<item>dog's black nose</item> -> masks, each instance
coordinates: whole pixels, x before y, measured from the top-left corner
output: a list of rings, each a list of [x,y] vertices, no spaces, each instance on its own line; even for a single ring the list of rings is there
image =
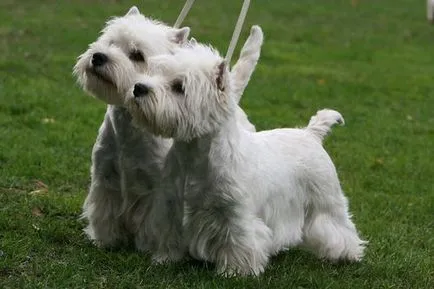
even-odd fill
[[[140,83],[136,83],[138,84],[135,84],[133,92],[134,96],[135,97],[139,97],[146,96],[149,92],[149,87],[144,84]]]
[[[98,53],[94,53],[92,57],[92,65],[95,66],[101,66],[105,64],[108,60],[108,59],[107,55],[103,53],[97,52]]]

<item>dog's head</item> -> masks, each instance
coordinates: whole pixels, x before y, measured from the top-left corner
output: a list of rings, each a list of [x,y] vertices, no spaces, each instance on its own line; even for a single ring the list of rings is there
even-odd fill
[[[222,124],[236,108],[236,103],[231,95],[231,85],[228,68],[222,57],[212,48],[199,44],[176,49],[174,54],[161,55],[149,59],[147,73],[141,76],[127,94],[126,99],[126,104],[137,124],[145,127],[153,133],[160,136],[174,138],[179,140],[188,141],[218,131]]]
[[[125,93],[131,86],[136,78],[137,73],[144,73],[147,67],[147,59],[152,56],[171,52],[176,47],[187,42],[187,38],[190,30],[188,27],[177,29],[172,28],[157,21],[152,20],[142,15],[136,7],[132,7],[125,16],[114,18],[108,21],[100,36],[94,43],[90,44],[88,50],[77,58],[78,60],[74,68],[74,73],[77,77],[80,84],[84,89],[97,98],[109,104],[120,105],[124,103],[123,97]]]

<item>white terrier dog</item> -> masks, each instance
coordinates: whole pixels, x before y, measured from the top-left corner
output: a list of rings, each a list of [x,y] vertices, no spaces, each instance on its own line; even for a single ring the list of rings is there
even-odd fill
[[[154,259],[158,261],[177,260],[183,255],[184,246],[188,246],[190,254],[195,258],[216,263],[218,272],[229,274],[258,274],[263,272],[270,256],[290,247],[301,245],[310,249],[320,257],[334,261],[341,260],[360,261],[363,255],[365,241],[360,239],[348,211],[348,202],[341,189],[335,168],[330,158],[322,146],[322,140],[333,124],[343,123],[343,118],[338,112],[331,110],[320,110],[305,129],[278,129],[254,133],[246,130],[236,121],[235,113],[237,105],[233,93],[233,80],[224,61],[215,50],[203,45],[197,45],[191,48],[177,49],[174,55],[157,56],[149,60],[148,74],[141,77],[126,98],[126,104],[136,122],[158,136],[174,138],[175,142],[167,158],[159,187],[156,192],[150,219],[156,222],[147,229],[148,235],[153,237],[157,246]],[[180,221],[184,213],[183,227]]]
[[[82,217],[89,223],[85,230],[88,237],[100,246],[115,246],[134,240],[136,247],[140,250],[146,250],[148,246],[142,223],[146,221],[146,215],[149,209],[149,196],[159,177],[163,160],[172,144],[171,140],[154,136],[145,130],[134,127],[131,122],[131,116],[123,107],[125,93],[134,83],[137,73],[146,72],[148,58],[155,55],[169,53],[176,47],[186,44],[190,28],[175,29],[156,21],[144,17],[136,7],[132,7],[124,17],[115,18],[109,21],[97,41],[91,44],[88,50],[80,56],[74,68],[74,73],[82,87],[92,95],[108,104],[107,111],[92,152],[91,187],[84,204]],[[263,38],[260,27],[253,27],[250,35],[232,72],[235,82],[237,102],[239,100],[257,63]],[[247,129],[251,130],[255,129],[241,109],[237,106],[237,120]]]

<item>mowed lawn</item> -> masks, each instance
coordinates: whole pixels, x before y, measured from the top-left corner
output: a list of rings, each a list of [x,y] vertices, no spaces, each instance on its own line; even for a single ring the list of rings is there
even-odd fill
[[[324,144],[335,163],[356,224],[363,237],[370,241],[364,261],[358,264],[332,264],[317,259],[309,253],[294,248],[272,259],[265,273],[259,277],[225,279],[216,275],[211,265],[191,261],[165,266],[152,266],[149,257],[129,249],[110,251],[96,248],[82,234],[84,223],[78,219],[88,187],[91,149],[105,111],[105,105],[82,92],[71,73],[76,59],[97,36],[109,16],[124,14],[130,6],[135,5],[145,14],[173,24],[184,1],[161,0],[109,1],[0,0],[0,288],[434,288],[434,153],[434,28],[425,20],[425,1],[405,0],[360,1],[353,0],[253,1],[240,41],[245,41],[250,25],[260,24],[266,36],[261,59],[242,100],[242,106],[258,129],[303,126],[319,108],[333,108],[342,112],[347,126],[335,128]],[[198,0],[185,22],[199,41],[212,43],[224,54],[242,1],[225,0],[213,1]]]

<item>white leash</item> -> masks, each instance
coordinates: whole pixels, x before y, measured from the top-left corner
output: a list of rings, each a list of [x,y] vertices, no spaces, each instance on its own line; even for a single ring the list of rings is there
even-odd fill
[[[244,0],[244,2],[240,13],[233,33],[232,38],[227,51],[225,59],[228,66],[229,67],[230,67],[230,63],[233,53],[238,41],[242,28],[250,3],[250,0]]]
[[[181,24],[184,20],[186,16],[191,8],[195,0],[187,0],[177,19],[173,27],[175,28],[179,28]]]
[[[232,37],[231,41],[228,48],[225,59],[227,64],[230,66],[230,62],[234,51],[238,41],[245,19],[250,4],[250,0],[244,0],[243,5],[236,24]],[[192,6],[195,0],[187,0],[176,21],[173,27],[178,29],[185,18]]]

